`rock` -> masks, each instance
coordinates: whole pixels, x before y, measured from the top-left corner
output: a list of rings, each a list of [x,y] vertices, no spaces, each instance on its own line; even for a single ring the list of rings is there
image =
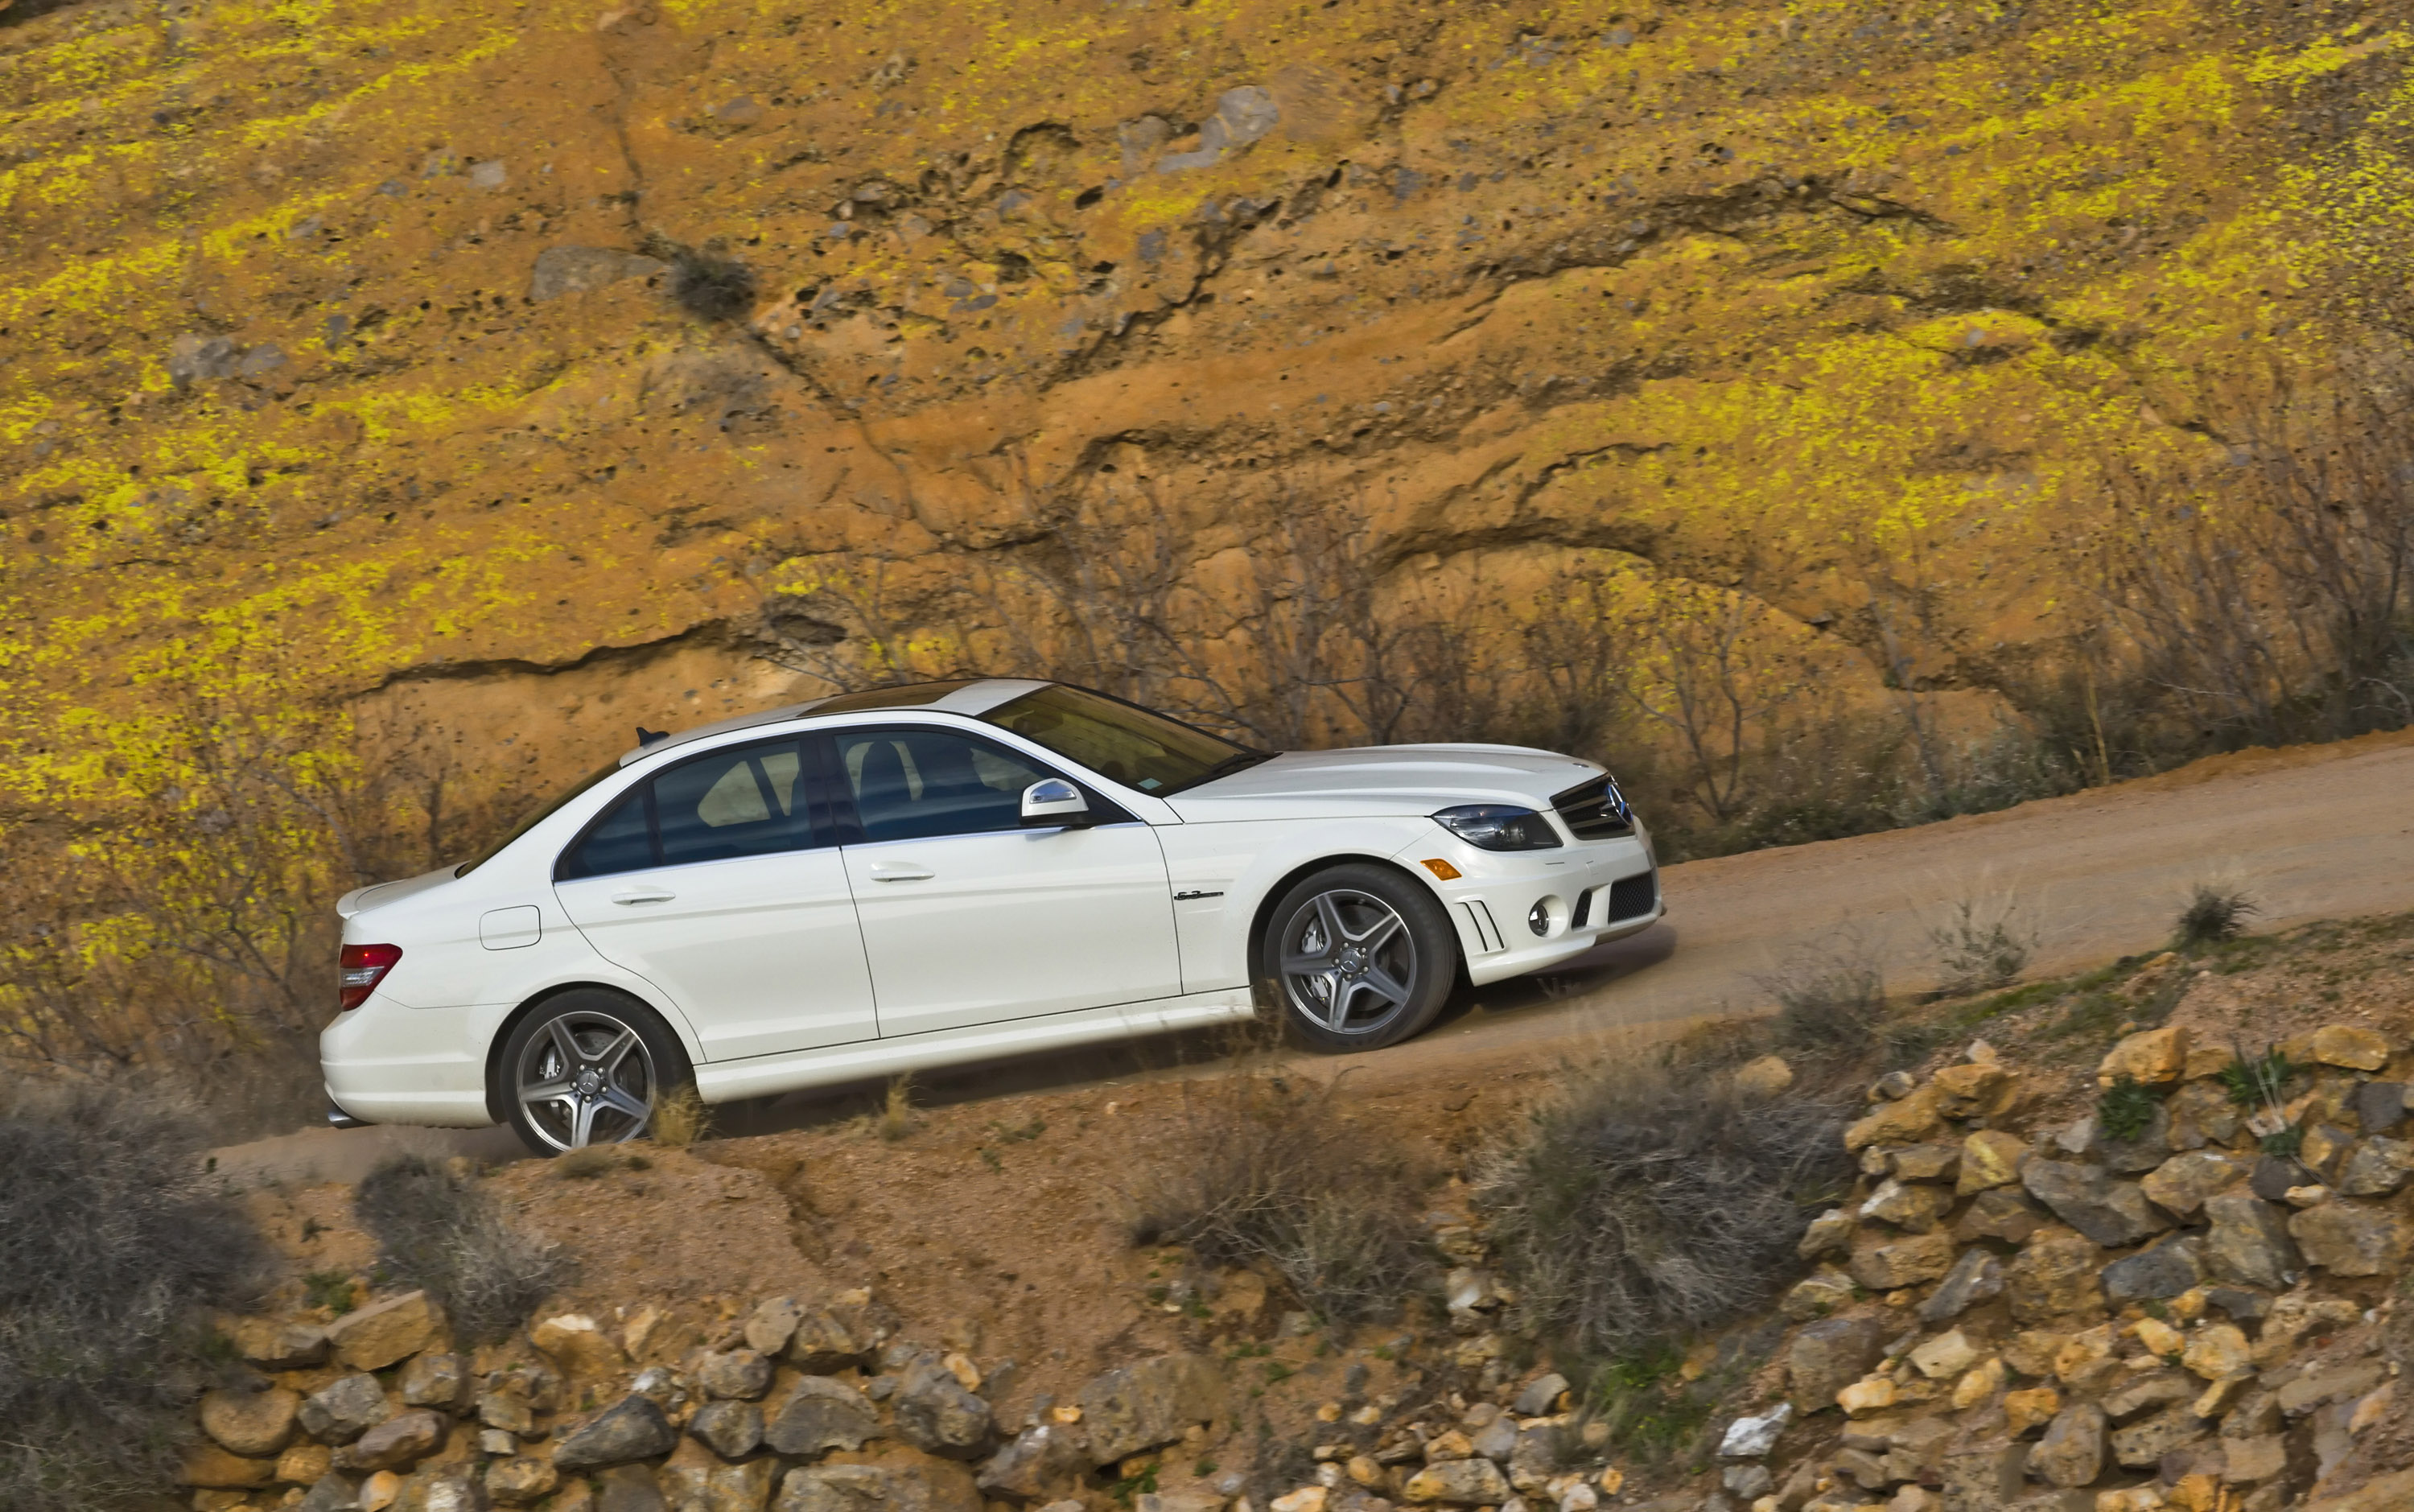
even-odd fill
[[[2251,1484],[2277,1477],[2287,1469],[2287,1437],[2277,1432],[2249,1437],[2224,1435],[2225,1463],[2222,1479],[2232,1485]]]
[[[1915,1347],[1909,1356],[1911,1363],[1923,1375],[1932,1380],[1959,1376],[1977,1362],[1981,1352],[1960,1330],[1956,1329],[1934,1337]]]
[[[2272,1298],[2259,1292],[2231,1287],[2216,1286],[2208,1289],[2205,1299],[2209,1307],[2217,1309],[2239,1323],[2260,1322],[2272,1310]]]
[[[822,1465],[791,1470],[782,1481],[773,1512],[983,1512],[981,1500],[968,1470],[953,1463],[926,1460],[908,1465]]]
[[[2109,1088],[2124,1073],[2143,1085],[2162,1085],[2179,1082],[2187,1063],[2189,1036],[2185,1025],[2169,1025],[2131,1034],[2118,1042],[2098,1066],[2097,1085]],[[2076,1486],[2084,1482],[2057,1482]]]
[[[1054,1488],[1075,1486],[1089,1466],[1078,1427],[1043,1422],[1027,1429],[991,1457],[978,1472],[977,1486],[987,1493],[1026,1501],[1037,1500]]]
[[[1901,1147],[1891,1152],[1890,1172],[1899,1180],[1908,1182],[1953,1184],[1957,1178],[1963,1148],[1957,1143],[1939,1142]]]
[[[2317,1029],[2313,1036],[2313,1059],[2320,1064],[2364,1071],[2378,1070],[2387,1065],[2390,1055],[2389,1043],[2383,1036],[2372,1030],[2347,1025],[2329,1025]]]
[[[808,1373],[825,1374],[857,1365],[869,1358],[877,1346],[874,1330],[859,1317],[827,1308],[809,1307],[799,1310],[786,1353],[788,1361]]]
[[[1787,1292],[1780,1302],[1780,1310],[1789,1321],[1805,1322],[1823,1317],[1848,1306],[1855,1300],[1857,1287],[1850,1276],[1833,1265],[1824,1265]]]
[[[667,264],[657,260],[620,250],[588,247],[563,246],[547,248],[537,256],[532,270],[527,296],[535,302],[545,302],[570,293],[588,292],[625,278],[648,277],[667,270]]]
[[[372,1371],[385,1369],[434,1345],[445,1324],[441,1310],[425,1291],[413,1291],[366,1306],[336,1319],[327,1329],[328,1341],[337,1359],[356,1370]]]
[[[2166,1104],[2169,1116],[2169,1139],[2175,1149],[2197,1149],[2210,1144],[2227,1145],[2237,1136],[2241,1115],[2222,1086],[2213,1082],[2193,1081],[2174,1093]]]
[[[1898,1385],[1889,1376],[1872,1375],[1847,1385],[1836,1394],[1836,1402],[1850,1418],[1860,1418],[1896,1405],[1900,1396]]]
[[[1931,1295],[1919,1306],[1918,1316],[1923,1323],[1933,1325],[1952,1320],[1969,1309],[2001,1295],[2004,1288],[2004,1268],[1994,1253],[1974,1246],[1963,1251]]]
[[[2377,1197],[2393,1195],[2414,1177],[2414,1144],[2384,1136],[2367,1138],[2346,1161],[2336,1188],[2341,1195],[2352,1197]]]
[[[333,1468],[333,1453],[327,1446],[304,1441],[289,1445],[276,1462],[275,1479],[285,1484],[310,1486],[327,1475]]]
[[[697,1370],[697,1380],[704,1393],[710,1398],[758,1400],[767,1392],[772,1377],[771,1364],[763,1355],[750,1348],[707,1355]]]
[[[544,1319],[535,1325],[529,1337],[535,1347],[553,1358],[569,1375],[600,1378],[616,1374],[628,1364],[618,1343],[604,1333],[592,1318],[582,1314],[564,1314]]]
[[[2206,1381],[2220,1381],[2243,1375],[2253,1370],[2250,1349],[2243,1332],[2232,1325],[2211,1325],[2196,1331],[2183,1355],[2182,1364],[2188,1370]]]
[[[291,1438],[302,1399],[292,1391],[276,1387],[261,1389],[221,1389],[204,1393],[198,1412],[203,1430],[216,1442],[234,1455],[254,1457],[274,1456],[283,1449]]]
[[[1856,1221],[1849,1212],[1841,1208],[1831,1208],[1810,1221],[1796,1248],[1799,1258],[1808,1259],[1847,1247],[1856,1229]]]
[[[764,1300],[749,1314],[742,1330],[749,1348],[765,1357],[776,1357],[784,1350],[795,1332],[802,1309],[792,1297],[776,1297]]]
[[[2014,1077],[1997,1062],[1978,1062],[1943,1068],[1934,1075],[1930,1084],[1937,1091],[1939,1112],[1950,1118],[1994,1117],[2007,1112],[2016,1089]]]
[[[2031,1239],[2006,1271],[2005,1291],[2013,1318],[2026,1327],[2070,1320],[2100,1311],[2104,1304],[2099,1276],[2100,1251],[2089,1239],[2065,1231],[2045,1230]]]
[[[1553,1413],[1559,1396],[1571,1389],[1571,1384],[1566,1377],[1557,1372],[1547,1372],[1529,1383],[1523,1388],[1512,1405],[1512,1411],[1521,1416],[1542,1416]]]
[[[2247,1193],[2231,1192],[2206,1198],[2202,1208],[2211,1224],[2204,1240],[2203,1257],[2208,1270],[2217,1280],[2273,1292],[2284,1289],[2302,1263],[2290,1237],[2284,1210]]]
[[[1871,1113],[1849,1126],[1844,1136],[1847,1149],[1855,1152],[1871,1145],[1905,1145],[1924,1143],[1943,1130],[1936,1087],[1931,1083],[1897,1100],[1880,1103]]]
[[[2139,1185],[2147,1197],[2162,1209],[2183,1218],[2195,1216],[2207,1197],[2232,1188],[2246,1178],[2251,1168],[2244,1160],[2221,1150],[2204,1149],[2173,1155],[2142,1178]]]
[[[2051,1421],[2062,1410],[2061,1393],[2049,1385],[2007,1392],[2004,1404],[2006,1415],[2006,1431],[2018,1438]]]
[[[1873,1291],[1889,1291],[1942,1278],[1951,1270],[1958,1248],[1951,1235],[1941,1230],[1856,1245],[1848,1265],[1855,1280]]]
[[[1965,1196],[2016,1183],[2032,1152],[2029,1145],[2011,1133],[1998,1130],[1979,1130],[1967,1136],[1962,1145],[1956,1180],[1956,1193]]]
[[[304,1399],[296,1416],[305,1432],[322,1443],[333,1445],[348,1444],[388,1416],[390,1410],[383,1388],[372,1375],[359,1372],[340,1378]]]
[[[276,1466],[275,1460],[239,1456],[205,1440],[186,1447],[176,1479],[178,1484],[206,1490],[233,1490],[268,1485]]]
[[[359,1486],[351,1479],[344,1475],[328,1474],[315,1479],[298,1502],[293,1505],[289,1512],[353,1512],[358,1505]]]
[[[2381,1275],[2403,1269],[2413,1239],[2405,1222],[2385,1208],[2351,1203],[2332,1203],[2303,1210],[2287,1220],[2287,1229],[2306,1263],[2338,1276],[2351,1277]]]
[[[2177,1236],[2105,1266],[2102,1279],[2107,1298],[2116,1308],[2137,1301],[2166,1299],[2180,1296],[2201,1284],[2205,1275],[2200,1241],[2191,1236]]]
[[[951,1459],[969,1459],[977,1456],[988,1445],[993,1427],[990,1404],[967,1389],[941,1359],[923,1355],[907,1367],[891,1403],[897,1434],[919,1449]]]
[[[1952,1193],[1933,1185],[1905,1183],[1893,1177],[1883,1182],[1858,1210],[1861,1219],[1878,1220],[1916,1234],[1933,1230],[1953,1201]]]
[[[480,1394],[477,1402],[477,1418],[483,1425],[495,1430],[520,1434],[532,1433],[535,1428],[536,1414],[527,1402],[516,1397],[497,1392]]]
[[[554,1464],[562,1471],[599,1468],[667,1454],[677,1445],[679,1436],[658,1404],[647,1397],[632,1394],[561,1439],[554,1454]]]
[[[1955,1411],[1966,1411],[1984,1403],[2004,1388],[2007,1376],[2007,1368],[1999,1356],[1986,1360],[1964,1374],[1955,1386],[1950,1400]]]
[[[2071,1489],[2086,1486],[2101,1475],[2106,1446],[2106,1418],[2100,1408],[2089,1403],[2077,1403],[2066,1407],[2055,1417],[2043,1437],[2029,1453],[2028,1474],[2053,1486]]]
[[[393,1505],[394,1512],[487,1512],[489,1505],[481,1475],[467,1464],[426,1468],[404,1479]],[[364,1505],[367,1499],[365,1488]]]
[[[1787,1089],[1795,1080],[1792,1069],[1782,1057],[1772,1054],[1760,1056],[1736,1069],[1732,1077],[1733,1087],[1739,1094],[1750,1099],[1765,1100]]]
[[[2300,1164],[2324,1181],[2334,1179],[2342,1170],[2355,1137],[2334,1124],[2317,1122],[2303,1130],[2298,1159]]]
[[[2015,1245],[2023,1244],[2049,1221],[2049,1214],[2021,1189],[2008,1188],[1980,1191],[1953,1228],[1955,1237],[1965,1244],[1989,1238]]]
[[[2283,1202],[2287,1191],[2306,1179],[2305,1174],[2294,1160],[2266,1155],[2258,1159],[2250,1174],[2249,1186],[2252,1194],[2268,1202]]]
[[[343,1457],[349,1469],[366,1471],[388,1470],[408,1471],[441,1447],[450,1424],[443,1415],[426,1409],[415,1409],[402,1413],[368,1430],[356,1440]]]
[[[2169,1112],[2167,1103],[2158,1103],[2145,1126],[2132,1137],[2121,1141],[2099,1135],[2089,1153],[2109,1171],[2122,1175],[2136,1175],[2157,1168],[2172,1152]]]
[[[1102,1374],[1084,1386],[1078,1397],[1093,1462],[1101,1466],[1176,1440],[1190,1426],[1214,1420],[1224,1408],[1224,1382],[1214,1364],[1200,1355],[1177,1353]]]
[[[2396,1128],[2407,1117],[2406,1085],[2396,1082],[2374,1081],[2358,1085],[2354,1095],[2354,1105],[2362,1132],[2367,1135],[2385,1133]]]
[[[469,1400],[470,1384],[468,1362],[458,1355],[427,1352],[412,1358],[403,1370],[398,1381],[399,1395],[407,1406],[434,1408],[448,1412],[460,1410]]]
[[[765,1422],[760,1405],[750,1401],[723,1400],[706,1403],[695,1412],[688,1425],[688,1432],[726,1460],[738,1460],[750,1453],[764,1441]]]
[[[1764,1458],[1772,1451],[1779,1437],[1792,1417],[1794,1409],[1790,1402],[1781,1402],[1770,1411],[1755,1416],[1740,1416],[1731,1422],[1721,1437],[1718,1452],[1721,1458],[1732,1460],[1756,1460]]]
[[[311,1325],[265,1318],[245,1318],[234,1325],[230,1339],[246,1362],[265,1370],[279,1371],[302,1370],[320,1365],[328,1355],[328,1343],[324,1330]]]
[[[1408,1478],[1402,1490],[1403,1500],[1413,1503],[1461,1505],[1498,1505],[1509,1498],[1512,1489],[1493,1462],[1480,1458],[1429,1463]]]
[[[2285,1417],[2297,1418],[2324,1404],[2364,1397],[2388,1378],[2389,1368],[2379,1360],[2368,1358],[2293,1379],[2282,1385],[2274,1397],[2277,1405]]]
[[[1803,1326],[1786,1354],[1789,1398],[1796,1410],[1812,1414],[1834,1403],[1838,1391],[1858,1379],[1877,1362],[1884,1352],[1884,1325],[1874,1318],[1828,1319]]]
[[[541,1500],[554,1490],[559,1482],[559,1475],[549,1461],[532,1457],[519,1456],[489,1461],[484,1474],[484,1484],[492,1501],[508,1505],[527,1505]]]
[[[713,1455],[698,1451],[693,1442],[682,1445],[656,1474],[656,1482],[674,1512],[765,1512],[779,1475],[780,1463],[770,1457],[760,1457],[739,1463],[723,1463]]]
[[[2143,1469],[2160,1465],[2165,1456],[2205,1436],[2211,1427],[2183,1405],[2173,1407],[2141,1422],[2114,1431],[2109,1438],[2114,1459],[2125,1468]]]
[[[2101,1403],[2112,1423],[2124,1423],[2153,1410],[2197,1399],[2202,1384],[2185,1373],[2167,1370],[2150,1372],[2124,1384],[2104,1397]]]
[[[881,1432],[878,1410],[861,1393],[844,1382],[819,1376],[803,1376],[762,1430],[762,1440],[778,1452],[794,1458],[812,1459],[832,1449],[856,1449]]]
[[[551,1365],[536,1361],[514,1366],[505,1370],[489,1373],[486,1379],[494,1393],[508,1397],[539,1413],[556,1412],[562,1404],[563,1378]]]
[[[1328,1489],[1320,1485],[1310,1485],[1272,1499],[1269,1505],[1271,1512],[1325,1512],[1330,1495]]]
[[[596,1490],[595,1512],[668,1512],[668,1505],[652,1467],[639,1463],[624,1463],[606,1470],[595,1478]]]
[[[1472,1444],[1468,1435],[1458,1430],[1448,1430],[1427,1440],[1423,1447],[1426,1462],[1470,1458],[1474,1452]]]
[[[1943,1512],[1997,1512],[2012,1504],[2022,1490],[2022,1469],[2027,1450],[2020,1444],[1981,1444],[1944,1456],[1939,1466]]]
[[[2091,1165],[2041,1160],[2029,1161],[2022,1174],[2023,1187],[2070,1226],[2103,1247],[2117,1248],[2136,1243],[2170,1226],[2169,1220],[2154,1209],[2137,1182],[2112,1182],[2102,1170]]]

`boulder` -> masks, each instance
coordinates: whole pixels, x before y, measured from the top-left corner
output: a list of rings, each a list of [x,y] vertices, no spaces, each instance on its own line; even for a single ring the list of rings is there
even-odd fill
[[[748,1455],[765,1440],[765,1421],[761,1406],[752,1401],[723,1400],[708,1402],[696,1410],[687,1426],[689,1433],[724,1459],[734,1460]]]
[[[370,1374],[357,1373],[340,1377],[303,1400],[296,1416],[304,1431],[321,1443],[332,1445],[348,1444],[391,1415],[383,1386]]]
[[[1838,1392],[1865,1374],[1883,1355],[1885,1341],[1884,1325],[1873,1317],[1826,1319],[1804,1326],[1796,1335],[1785,1357],[1789,1397],[1796,1410],[1812,1414],[1834,1404]]]
[[[462,1355],[444,1353],[423,1353],[412,1358],[403,1370],[398,1381],[399,1395],[406,1405],[456,1412],[469,1403],[470,1392],[469,1363]]]
[[[2175,1236],[2105,1266],[2102,1279],[2107,1298],[2117,1308],[2132,1302],[2177,1297],[2200,1285],[2205,1278],[2200,1241],[2192,1236]]]
[[[445,1325],[441,1309],[425,1291],[413,1291],[363,1307],[335,1320],[326,1330],[330,1346],[337,1359],[356,1371],[381,1370],[435,1345]]]
[[[2173,1155],[2142,1178],[2139,1185],[2145,1195],[2160,1208],[2185,1219],[2198,1213],[2206,1198],[2230,1189],[2248,1177],[2251,1163],[2224,1150],[2201,1149]]]
[[[2138,1183],[2112,1181],[2101,1169],[2090,1164],[2038,1160],[2030,1161],[2022,1172],[2022,1186],[2071,1227],[2104,1248],[2118,1248],[2136,1243],[2170,1226],[2170,1220],[2153,1206]]]
[[[408,1471],[442,1446],[449,1428],[449,1419],[427,1409],[414,1409],[400,1414],[367,1430],[350,1445],[342,1457],[348,1468],[360,1471]]]
[[[2316,1029],[2312,1040],[2313,1059],[2319,1064],[2363,1071],[2379,1070],[2388,1064],[2391,1049],[2385,1037],[2373,1030],[2354,1026],[2332,1025]]]
[[[762,1430],[762,1440],[778,1452],[792,1458],[812,1459],[832,1449],[855,1449],[880,1433],[879,1412],[863,1394],[842,1381],[818,1376],[803,1376]]]
[[[1873,1291],[1889,1291],[1944,1278],[1953,1266],[1958,1248],[1951,1234],[1939,1230],[1889,1239],[1869,1236],[1870,1242],[1856,1244],[1848,1265],[1855,1280]]]
[[[2216,1280],[2268,1291],[2283,1291],[2302,1263],[2290,1237],[2286,1211],[2247,1192],[2229,1192],[2206,1198],[2202,1208],[2211,1224],[2204,1238],[2203,1257],[2208,1270]]]
[[[2104,1300],[2100,1279],[2100,1250],[2091,1240],[2067,1231],[2048,1229],[2033,1237],[2006,1270],[2005,1292],[2014,1319],[2027,1328],[2083,1319],[2103,1310]]]
[[[2098,1068],[2097,1085],[2109,1087],[2123,1074],[2148,1085],[2171,1084],[2180,1081],[2188,1061],[2189,1035],[2186,1026],[2174,1025],[2133,1033],[2120,1040],[2103,1059]]]
[[[566,1471],[600,1468],[668,1454],[678,1444],[679,1436],[658,1404],[647,1397],[632,1394],[560,1439],[553,1456],[556,1468]]]
[[[255,1457],[273,1456],[281,1451],[291,1437],[302,1399],[293,1391],[273,1387],[212,1390],[204,1394],[200,1404],[200,1421],[208,1436],[234,1455]]]
[[[772,1512],[982,1512],[981,1497],[967,1468],[948,1462],[926,1460],[903,1465],[821,1465],[791,1470],[782,1481]]]
[[[1100,1375],[1083,1386],[1078,1398],[1093,1463],[1103,1466],[1180,1438],[1188,1427],[1212,1420],[1222,1413],[1225,1398],[1224,1381],[1213,1360],[1193,1353],[1161,1356]]]
[[[993,1427],[990,1405],[967,1387],[942,1359],[924,1354],[908,1366],[891,1401],[897,1435],[919,1449],[951,1459],[972,1459],[988,1446]]]
[[[2011,1185],[2019,1180],[2020,1171],[2032,1154],[2030,1145],[2005,1130],[1982,1129],[1970,1134],[1963,1143],[1956,1178],[1956,1192],[1963,1196]]]
[[[2384,1207],[2348,1202],[2332,1202],[2300,1212],[2287,1220],[2287,1229],[2306,1263],[2340,1277],[2385,1275],[2403,1268],[2414,1238],[2402,1220]]]
[[[2336,1188],[2341,1195],[2352,1197],[2378,1197],[2395,1194],[2414,1175],[2414,1143],[2377,1135],[2364,1139],[2344,1164]]]
[[[1487,1460],[1473,1458],[1430,1463],[1411,1475],[1403,1487],[1402,1499],[1411,1503],[1468,1506],[1484,1505],[1497,1506],[1508,1500],[1512,1490],[1497,1466]]]
[[[2068,1405],[2054,1418],[2043,1436],[2030,1452],[2027,1464],[2028,1474],[2055,1487],[2073,1489],[2087,1486],[2102,1473],[2106,1447],[2106,1417],[2099,1407],[2084,1402]]]
[[[770,1362],[764,1355],[750,1348],[706,1355],[697,1370],[697,1380],[704,1393],[710,1398],[758,1400],[767,1392],[773,1376]]]
[[[1953,1320],[1970,1308],[2001,1295],[2004,1288],[2004,1269],[1996,1255],[1983,1248],[1974,1246],[1963,1251],[1931,1295],[1919,1306],[1918,1314],[1923,1323],[1933,1325]]]

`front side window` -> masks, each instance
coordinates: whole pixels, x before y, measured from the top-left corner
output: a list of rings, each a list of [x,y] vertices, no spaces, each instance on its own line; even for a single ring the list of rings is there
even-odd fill
[[[1021,795],[1032,783],[1058,775],[991,743],[941,729],[879,729],[837,732],[837,752],[865,840],[872,842],[1006,831],[1021,828]]]
[[[1050,685],[1009,700],[980,717],[1117,783],[1152,794],[1170,794],[1265,757],[1259,753],[1134,705],[1067,685]]]
[[[593,825],[560,862],[557,876],[562,879],[777,853],[810,847],[815,839],[804,796],[800,745],[793,740],[713,752],[684,762],[640,784]]]

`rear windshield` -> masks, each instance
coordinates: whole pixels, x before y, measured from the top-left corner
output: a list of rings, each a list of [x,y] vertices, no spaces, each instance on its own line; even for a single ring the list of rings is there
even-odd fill
[[[1085,690],[1056,683],[1015,697],[980,717],[1116,782],[1150,794],[1168,795],[1260,758],[1262,754],[1140,707]]]
[[[508,832],[471,860],[461,864],[454,872],[455,876],[464,876],[492,859],[529,831],[598,784],[620,771],[622,768],[617,759],[587,777],[529,816]]]

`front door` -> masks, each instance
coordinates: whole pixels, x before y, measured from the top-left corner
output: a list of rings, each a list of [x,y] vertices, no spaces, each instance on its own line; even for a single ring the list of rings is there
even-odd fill
[[[829,824],[814,825],[801,778],[803,746],[794,739],[708,752],[663,771],[633,790],[564,855],[557,872],[556,891],[569,915],[603,956],[654,983],[690,1019],[708,1061],[717,1062],[869,1040],[878,1036],[871,979],[842,857]]]
[[[837,786],[855,809],[856,826],[842,850],[871,964],[882,1036],[899,1036],[1176,996],[1182,989],[1166,863],[1153,830],[1133,819],[1078,829],[1021,827],[1021,794],[1034,781],[1064,775],[1004,746],[954,731],[928,726],[836,731]]]

